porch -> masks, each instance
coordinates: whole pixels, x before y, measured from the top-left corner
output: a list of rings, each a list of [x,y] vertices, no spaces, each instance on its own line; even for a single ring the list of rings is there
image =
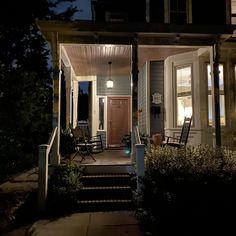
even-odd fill
[[[125,149],[107,149],[100,153],[93,154],[93,156],[96,160],[95,162],[90,156],[86,156],[85,158],[86,159],[81,162],[81,157],[78,153],[72,160],[69,158],[72,157],[73,157],[74,153],[70,155],[71,156],[69,157],[61,157],[62,159],[62,163],[67,163],[71,161],[79,165],[86,166],[90,165],[94,166],[113,165],[132,165],[132,160],[131,156],[126,154],[125,151]]]

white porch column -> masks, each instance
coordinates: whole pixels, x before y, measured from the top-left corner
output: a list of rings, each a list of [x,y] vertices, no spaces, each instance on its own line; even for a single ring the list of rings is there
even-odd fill
[[[78,82],[77,80],[73,80],[72,82],[73,92],[72,101],[73,99],[73,105],[72,103],[73,108],[71,109],[73,109],[72,120],[73,127],[76,127],[77,125],[77,121],[78,117],[77,119],[78,109]]]
[[[66,123],[67,127],[71,122],[72,124],[72,71],[71,67],[66,67],[64,71],[66,83]]]

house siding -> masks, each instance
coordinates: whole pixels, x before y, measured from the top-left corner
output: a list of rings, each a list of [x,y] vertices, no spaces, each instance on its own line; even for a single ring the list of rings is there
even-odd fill
[[[147,86],[146,79],[147,81],[146,74],[146,68],[145,66],[140,70],[139,74],[138,87],[138,109],[142,109],[142,111],[139,115],[138,123],[139,127],[139,131],[142,133],[147,133],[147,105],[146,101],[147,97]]]
[[[131,95],[131,78],[128,76],[112,76],[113,82],[114,80],[114,85],[112,89],[108,89],[106,86],[107,77],[98,76],[97,79],[97,95],[100,96],[118,95],[123,96]]]
[[[150,113],[150,133],[151,135],[157,133],[164,133],[164,61],[151,61],[150,64],[150,106],[151,104]],[[152,96],[154,93],[158,93],[162,95],[162,103],[158,105],[152,103]],[[160,108],[160,114],[155,114],[156,109],[157,111],[157,106],[161,107]]]

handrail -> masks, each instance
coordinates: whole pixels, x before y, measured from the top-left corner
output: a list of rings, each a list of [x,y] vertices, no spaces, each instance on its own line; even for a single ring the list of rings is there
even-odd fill
[[[139,133],[139,129],[138,125],[137,125],[133,127],[133,139],[134,143],[133,145],[134,149],[134,153],[135,157],[134,159],[136,163],[136,167],[137,183],[137,191],[139,192],[141,189],[141,184],[139,180],[141,178],[145,175],[145,170],[144,157],[144,153],[145,145],[141,143],[141,141]]]
[[[46,203],[48,188],[48,170],[49,158],[49,154],[51,151],[51,148],[54,153],[52,153],[55,163],[55,156],[58,155],[57,152],[58,143],[54,141],[58,140],[56,138],[58,134],[58,127],[55,127],[50,136],[47,144],[45,144],[39,145],[38,160],[38,209],[41,213],[42,212],[44,211],[46,207]]]
[[[48,144],[48,148],[47,149],[49,153],[50,151],[50,150],[53,144],[55,137],[56,136],[58,127],[56,126],[51,134],[49,138],[48,142],[47,146]]]

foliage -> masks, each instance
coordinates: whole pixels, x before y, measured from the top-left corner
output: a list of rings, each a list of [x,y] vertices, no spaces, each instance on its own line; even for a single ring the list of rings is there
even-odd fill
[[[126,146],[127,147],[131,148],[131,133],[127,134],[125,134],[122,139],[122,144],[123,142]],[[139,134],[140,136],[141,143],[145,144],[146,147],[148,143],[148,135],[144,133],[141,133]]]
[[[72,126],[70,123],[69,126],[65,129],[61,129],[60,136],[60,152],[62,155],[74,153],[75,151],[75,147],[73,138],[71,130],[72,130]]]
[[[36,20],[44,18],[49,19],[71,19],[76,10],[75,8],[68,6],[62,13],[55,12],[56,7],[64,2],[70,3],[74,0],[62,0],[50,1],[44,0],[24,1],[14,1],[13,6],[11,1],[5,1],[0,10],[0,41],[1,45],[0,56],[0,150],[0,158],[1,162],[0,169],[0,182],[5,181],[10,175],[37,165],[37,157],[38,145],[47,142],[52,128],[52,70],[51,66],[52,62],[47,43],[37,27]]]
[[[84,168],[82,167],[72,163],[68,163],[70,164],[56,166],[52,175],[50,176],[49,181],[48,207],[50,209],[52,209],[58,211],[66,211],[71,210],[76,206],[77,200],[78,195],[83,185],[80,181],[81,176],[82,177]]]
[[[146,171],[145,176],[141,181],[142,187],[141,193],[138,197],[139,201],[139,208],[138,213],[142,220],[146,229],[156,235],[158,230],[165,232],[167,235],[174,228],[166,229],[167,225],[177,226],[182,229],[179,225],[184,222],[184,227],[193,227],[193,222],[199,225],[203,225],[205,221],[211,219],[212,222],[220,219],[222,223],[226,218],[225,216],[229,215],[236,209],[236,205],[234,200],[236,196],[236,152],[227,150],[226,148],[214,148],[204,145],[200,145],[197,147],[192,147],[188,146],[181,149],[177,149],[169,147],[156,147],[152,146],[146,153],[145,162]]]

